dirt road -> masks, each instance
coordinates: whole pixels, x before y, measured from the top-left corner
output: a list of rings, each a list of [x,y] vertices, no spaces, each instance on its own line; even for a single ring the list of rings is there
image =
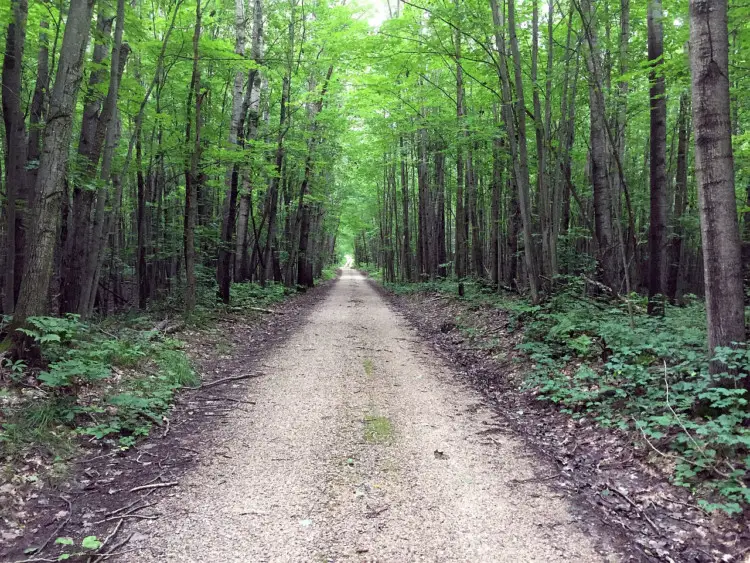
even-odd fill
[[[266,374],[236,387],[256,404],[234,414],[207,439],[202,461],[156,509],[161,517],[136,523],[129,547],[139,549],[121,557],[119,561],[183,561],[206,562],[249,561],[571,561],[580,562],[617,560],[560,494],[547,488],[541,479],[548,470],[513,437],[501,432],[478,394],[462,385],[447,365],[437,360],[406,322],[390,309],[365,279],[353,270],[347,270],[301,328],[283,346],[270,352],[261,369]]]

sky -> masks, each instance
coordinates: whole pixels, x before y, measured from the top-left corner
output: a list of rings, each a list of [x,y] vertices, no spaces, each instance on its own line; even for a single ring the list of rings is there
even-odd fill
[[[378,28],[389,16],[389,12],[387,2],[387,0],[359,0],[359,4],[368,8],[370,14],[367,20],[371,27]],[[395,0],[391,0],[393,1],[395,4]]]

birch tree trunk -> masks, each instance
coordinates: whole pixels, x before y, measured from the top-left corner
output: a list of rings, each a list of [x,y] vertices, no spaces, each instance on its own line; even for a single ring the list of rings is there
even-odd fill
[[[228,167],[225,180],[227,191],[223,205],[222,223],[217,268],[217,277],[219,296],[224,303],[229,303],[230,297],[232,250],[232,238],[234,231],[236,215],[239,176],[239,165],[233,161]],[[238,149],[241,145],[239,137],[243,120],[243,96],[244,74],[243,70],[236,70],[234,79],[232,99],[232,108],[228,138],[229,150]],[[240,58],[244,58],[246,37],[245,26],[245,0],[235,0],[235,47],[234,51]]]

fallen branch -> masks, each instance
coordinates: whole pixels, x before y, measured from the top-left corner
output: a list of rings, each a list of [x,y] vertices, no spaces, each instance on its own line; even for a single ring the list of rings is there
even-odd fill
[[[162,483],[156,483],[145,485],[140,486],[133,488],[129,491],[130,493],[142,490],[161,488],[176,486],[179,484],[176,480],[172,482]]]
[[[661,535],[661,531],[659,529],[642,508],[641,508],[631,499],[624,493],[615,487],[608,487],[608,489],[616,493],[622,498],[628,502],[636,511],[654,530],[657,534]]]
[[[256,307],[246,307],[246,309],[254,311],[261,312],[267,314],[276,314],[283,315],[283,312],[271,310],[272,309],[268,309]]]
[[[508,483],[521,484],[535,482],[539,482],[551,480],[555,479],[563,474],[561,471],[552,475],[543,477],[534,477],[526,479],[512,479],[508,481]]]
[[[124,506],[106,514],[105,513],[105,517],[110,517],[132,508],[132,507],[146,499],[153,491],[150,492],[138,499],[125,506]],[[127,512],[127,514],[137,511],[149,506],[151,506],[155,503],[150,503]]]
[[[195,387],[185,387],[182,389],[189,390],[196,390],[203,389],[215,386],[223,383],[251,378],[259,377],[266,374],[262,373],[258,373],[254,374],[246,374],[224,378],[217,380],[209,382],[203,383]]]
[[[112,532],[106,537],[97,550],[99,552],[117,535],[123,523],[123,518],[119,518],[119,520]],[[87,563],[93,563],[97,561],[101,560],[101,554],[94,559],[92,559],[90,556]]]
[[[118,516],[108,516],[101,520],[93,523],[97,525],[111,521],[129,518],[148,519],[156,519],[158,515],[139,515],[135,513],[146,508],[154,506],[157,503],[148,503],[142,506],[139,506],[130,510],[126,513],[122,515]]]

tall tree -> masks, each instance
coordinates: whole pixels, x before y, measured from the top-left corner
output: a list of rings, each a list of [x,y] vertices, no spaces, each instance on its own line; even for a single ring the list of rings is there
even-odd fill
[[[735,191],[734,160],[732,152],[728,47],[727,0],[690,0],[690,58],[692,93],[692,110],[695,138],[695,167],[699,196],[708,333],[708,344],[711,351],[720,346],[729,346],[745,341],[745,335],[741,248]],[[714,364],[712,369],[719,370],[722,366]]]
[[[235,226],[239,175],[239,165],[233,158],[227,170],[225,181],[228,187],[224,200],[222,218],[221,234],[217,267],[217,278],[220,299],[225,303],[229,303],[230,297],[232,250],[232,238]],[[230,119],[228,145],[231,150],[241,146],[240,138],[243,119],[243,99],[244,71],[240,68],[235,72],[232,96],[232,111]],[[244,58],[246,37],[245,0],[235,0],[235,52],[240,58]]]
[[[651,66],[649,75],[650,83],[650,208],[649,243],[649,299],[648,310],[650,314],[663,314],[663,301],[666,289],[667,211],[666,133],[667,113],[666,87],[663,71],[663,13],[661,0],[650,0],[648,7],[648,58]]]
[[[23,326],[28,316],[45,314],[48,310],[47,304],[54,259],[54,254],[60,222],[63,191],[77,96],[83,75],[84,57],[89,37],[89,29],[95,0],[71,0],[63,38],[54,86],[50,95],[48,117],[43,137],[43,149],[41,154],[37,179],[38,205],[35,210],[32,232],[26,245],[26,257],[23,282],[11,328]],[[23,355],[28,341],[21,332],[13,331],[14,351],[17,355]]]
[[[620,287],[618,249],[613,221],[613,210],[612,197],[608,177],[609,146],[607,137],[606,108],[603,86],[601,60],[595,14],[590,0],[580,0],[579,9],[587,43],[586,56],[589,73],[590,150],[591,166],[591,177],[594,195],[594,210],[597,250],[604,283],[616,292]]]
[[[201,0],[196,0],[195,21],[192,43],[193,51],[193,63],[191,79],[187,102],[186,137],[186,145],[191,146],[190,155],[185,172],[185,200],[183,246],[186,278],[185,299],[185,308],[188,312],[193,310],[196,304],[197,283],[195,270],[196,260],[195,232],[198,218],[198,196],[199,168],[201,156],[201,113],[202,105],[200,51],[200,42],[202,19]],[[194,135],[190,132],[194,123]]]
[[[24,247],[27,229],[30,198],[26,172],[27,146],[25,118],[23,109],[22,78],[22,67],[28,9],[28,0],[13,0],[11,20],[7,27],[5,54],[2,67],[2,88],[1,92],[3,121],[5,127],[6,155],[5,164],[6,182],[6,239],[4,293],[3,309],[7,313],[12,313],[17,299],[24,265]]]

